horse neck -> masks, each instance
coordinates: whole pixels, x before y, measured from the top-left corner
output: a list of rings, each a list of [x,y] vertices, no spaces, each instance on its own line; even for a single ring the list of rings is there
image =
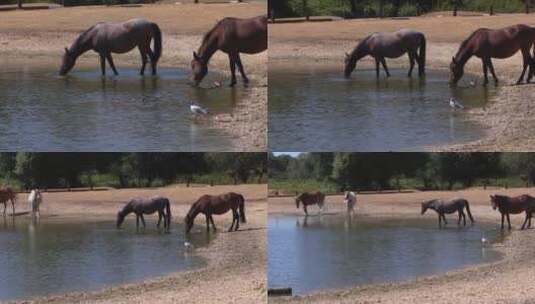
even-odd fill
[[[462,69],[465,65],[468,60],[473,56],[473,52],[471,48],[468,46],[464,46],[460,48],[455,56],[455,59]]]
[[[214,35],[214,31],[212,31],[206,36],[198,50],[197,54],[201,59],[203,63],[207,64],[213,55],[217,50],[218,49],[217,44],[218,40],[216,36]]]
[[[366,38],[366,39],[360,42],[353,50],[350,55],[351,59],[357,61],[369,54],[369,49],[367,45],[367,42],[368,38]]]
[[[69,48],[69,53],[76,58],[93,48],[92,41],[90,36],[92,36],[87,32],[85,32],[81,34]]]
[[[133,212],[133,208],[131,204],[130,203],[126,205],[121,211],[121,215],[124,217]]]

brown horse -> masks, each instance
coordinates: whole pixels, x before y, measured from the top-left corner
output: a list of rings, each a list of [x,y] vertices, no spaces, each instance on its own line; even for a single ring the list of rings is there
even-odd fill
[[[508,228],[511,229],[511,226],[509,214],[517,214],[525,212],[525,220],[521,228],[522,231],[528,222],[528,228],[531,227],[531,220],[532,214],[535,210],[535,198],[531,196],[527,195],[522,195],[515,197],[510,197],[502,195],[490,195],[493,210],[498,209],[501,214],[501,229],[504,229],[504,219],[506,216],[508,224]]]
[[[466,226],[466,216],[464,210],[466,207],[466,211],[473,225],[474,220],[470,210],[469,204],[467,200],[462,198],[457,198],[447,201],[437,199],[426,201],[421,204],[421,214],[423,215],[427,209],[431,209],[437,212],[438,218],[439,228],[442,227],[442,219],[446,226],[447,224],[445,214],[449,214],[453,213],[458,212],[458,225],[460,225],[462,218],[463,222],[463,225]]]
[[[300,201],[303,205],[303,208],[306,216],[307,215],[308,217],[307,207],[308,205],[312,205],[317,204],[320,209],[323,210],[324,205],[325,195],[321,192],[317,191],[319,192],[311,193],[305,192],[299,195],[295,198],[296,208],[298,209],[300,205]]]
[[[15,206],[16,198],[17,194],[9,187],[4,187],[6,188],[0,188],[0,203],[4,203],[4,209],[3,214],[5,217],[6,213],[7,205],[8,201],[11,201],[12,207],[12,214],[15,215]]]
[[[408,75],[410,78],[416,61],[418,64],[419,72],[419,76],[423,76],[425,72],[426,39],[424,34],[410,29],[402,29],[392,33],[375,33],[360,41],[350,54],[346,53],[344,74],[347,79],[355,68],[358,60],[369,55],[375,59],[376,67],[376,77],[379,78],[380,62],[386,73],[387,77],[391,77],[386,64],[385,58],[397,58],[402,56],[403,54],[408,53],[410,64]]]
[[[189,233],[193,226],[195,217],[200,213],[203,213],[206,217],[206,223],[207,231],[210,232],[210,221],[215,232],[217,230],[212,216],[213,214],[220,215],[232,210],[233,216],[232,224],[228,230],[229,232],[239,230],[239,222],[246,223],[245,210],[245,205],[244,207],[245,199],[241,194],[231,192],[220,195],[203,195],[193,204],[185,218],[186,228],[186,233]]]
[[[195,86],[199,84],[208,72],[208,63],[210,59],[218,49],[228,54],[230,62],[230,68],[232,77],[230,87],[236,84],[235,68],[237,64],[244,83],[248,83],[248,79],[245,74],[239,53],[256,54],[267,50],[267,16],[260,16],[247,19],[229,18],[225,18],[218,22],[210,31],[205,34],[202,43],[197,52],[193,52],[193,59],[191,62],[192,75],[191,79]]]
[[[122,23],[98,23],[81,34],[68,49],[66,48],[59,74],[63,76],[67,74],[74,66],[78,57],[89,50],[93,50],[100,55],[100,59],[102,75],[106,74],[105,62],[107,60],[115,75],[119,75],[112,60],[111,53],[127,53],[137,46],[141,54],[142,64],[140,74],[143,75],[147,61],[147,55],[151,60],[152,74],[156,75],[156,66],[162,52],[162,37],[160,29],[157,24],[141,19],[133,19]],[[154,50],[150,49],[151,40],[154,40]]]
[[[488,84],[488,70],[490,70],[496,85],[498,81],[495,73],[491,58],[495,58],[504,59],[512,56],[520,50],[523,57],[523,69],[517,84],[522,82],[527,68],[530,67],[526,81],[529,83],[535,70],[533,70],[535,63],[530,54],[530,49],[535,40],[535,28],[522,24],[518,24],[500,29],[493,29],[481,28],[472,33],[467,39],[462,42],[456,55],[452,59],[450,66],[450,84],[455,85],[463,75],[466,62],[474,55],[482,60],[484,76],[484,85]]]
[[[157,225],[158,229],[159,228],[163,217],[164,221],[164,228],[168,231],[170,230],[171,212],[170,205],[170,201],[164,197],[158,196],[146,199],[142,198],[135,198],[131,200],[118,212],[117,217],[117,228],[120,228],[126,216],[131,213],[136,213],[136,228],[139,228],[139,224],[140,218],[144,228],[146,227],[143,214],[152,214],[158,211],[159,219]]]

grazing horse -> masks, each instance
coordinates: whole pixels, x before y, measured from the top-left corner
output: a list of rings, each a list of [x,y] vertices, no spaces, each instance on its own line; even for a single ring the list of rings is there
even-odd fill
[[[482,60],[484,76],[484,85],[488,84],[488,70],[490,70],[496,85],[498,81],[495,73],[491,58],[505,59],[511,57],[521,49],[523,60],[523,69],[517,84],[522,82],[527,68],[530,67],[526,81],[529,83],[535,71],[533,70],[535,63],[530,54],[530,49],[535,40],[535,28],[523,24],[519,24],[499,29],[493,29],[481,28],[472,33],[467,39],[462,42],[457,53],[452,59],[450,66],[450,84],[455,85],[463,75],[466,62],[474,55]]]
[[[28,201],[32,214],[32,216],[35,216],[40,217],[40,205],[42,202],[42,195],[40,190],[38,189],[32,189],[28,197]]]
[[[78,57],[89,50],[93,50],[99,54],[101,66],[102,75],[105,75],[106,71],[105,65],[107,60],[115,75],[119,75],[112,60],[111,53],[117,53],[122,54],[130,51],[137,46],[141,55],[142,63],[140,74],[143,75],[147,61],[147,55],[151,60],[152,74],[156,75],[156,66],[162,52],[162,36],[159,26],[155,23],[150,22],[143,19],[133,19],[122,23],[98,23],[79,35],[70,48],[65,48],[63,59],[59,74],[63,76],[67,74],[74,66]],[[154,40],[154,50],[150,49],[151,40]]]
[[[120,228],[126,216],[131,213],[136,213],[136,228],[139,228],[139,220],[141,219],[144,228],[146,227],[143,214],[152,214],[158,212],[159,219],[158,220],[157,226],[159,229],[162,218],[164,219],[164,228],[168,231],[170,230],[171,212],[169,199],[159,196],[148,198],[149,199],[141,198],[135,198],[129,201],[117,215],[117,228]]]
[[[237,65],[243,79],[244,83],[248,83],[248,79],[245,74],[239,53],[256,54],[267,50],[267,16],[260,16],[252,18],[245,19],[231,18],[225,18],[218,22],[210,31],[205,34],[202,43],[197,52],[193,52],[193,59],[191,62],[192,75],[191,79],[195,86],[199,84],[208,72],[208,63],[210,59],[218,49],[228,54],[230,62],[230,68],[232,77],[230,86],[236,85],[235,67]]]
[[[532,214],[535,210],[535,198],[531,196],[527,195],[522,195],[515,197],[510,197],[502,195],[490,195],[491,203],[493,210],[498,209],[501,214],[501,229],[504,229],[504,218],[507,217],[508,227],[511,230],[511,226],[509,214],[518,214],[524,212],[526,213],[525,220],[521,228],[521,230],[525,228],[527,222],[528,224],[528,228],[531,227],[531,220]]]
[[[447,226],[445,214],[450,214],[458,211],[458,225],[460,225],[462,218],[463,222],[463,225],[466,226],[466,216],[464,212],[464,208],[466,208],[466,211],[473,225],[474,220],[470,211],[469,204],[467,200],[462,198],[457,198],[447,201],[437,199],[426,201],[421,204],[421,214],[423,215],[427,209],[432,209],[437,212],[438,215],[439,227],[442,227],[442,219]]]
[[[403,54],[408,53],[410,64],[408,74],[410,78],[416,61],[418,64],[419,72],[419,76],[423,76],[425,73],[426,39],[423,33],[408,29],[402,29],[392,33],[374,33],[360,41],[350,54],[346,53],[344,75],[348,79],[356,66],[358,60],[368,55],[372,56],[375,60],[376,66],[376,75],[379,79],[379,65],[382,64],[387,76],[391,77],[386,64],[385,58],[397,58],[402,56]]]
[[[350,191],[347,191],[345,194],[344,198],[344,202],[347,206],[347,216],[356,214],[354,208],[357,202],[357,198],[355,193]]]
[[[10,187],[6,187],[4,188],[0,188],[0,203],[4,203],[4,209],[3,213],[4,217],[6,215],[7,203],[9,201],[11,201],[12,207],[12,214],[15,215],[15,212],[16,194]]]
[[[186,233],[189,233],[194,224],[194,220],[199,213],[203,213],[206,217],[206,222],[207,232],[210,232],[210,221],[215,232],[217,230],[212,216],[213,214],[220,215],[232,210],[233,216],[232,224],[228,230],[229,232],[239,230],[239,222],[246,223],[245,210],[245,205],[244,207],[245,199],[241,194],[230,192],[219,195],[203,195],[194,203],[192,205],[188,213],[185,218],[186,229]]]
[[[307,216],[308,216],[307,207],[309,205],[317,204],[322,211],[324,206],[325,195],[322,193],[318,191],[319,192],[311,193],[305,192],[299,195],[295,198],[296,208],[299,209],[300,203],[301,202],[302,202],[304,211]]]

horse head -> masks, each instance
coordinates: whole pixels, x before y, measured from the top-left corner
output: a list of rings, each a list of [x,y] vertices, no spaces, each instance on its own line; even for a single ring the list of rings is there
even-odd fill
[[[464,71],[463,66],[454,58],[456,57],[452,57],[452,60],[450,64],[450,84],[452,85],[456,85],[457,83],[463,75]]]
[[[198,86],[199,84],[206,75],[208,71],[207,63],[195,52],[193,52],[193,59],[191,62],[191,67],[192,73],[191,80],[194,84],[194,86]]]
[[[356,67],[357,60],[356,56],[353,56],[347,53],[345,55],[344,62],[345,66],[344,70],[344,74],[345,78],[349,78],[351,74],[354,70]]]
[[[421,203],[421,215],[423,215],[429,207],[429,202],[431,201],[425,201]]]
[[[298,209],[300,205],[301,197],[302,196],[298,196],[295,198],[296,208]]]
[[[124,220],[126,215],[125,214],[123,211],[119,211],[117,215],[117,219],[116,226],[118,230],[121,226]]]
[[[490,195],[491,203],[493,211],[494,210],[496,210],[498,206],[498,202],[499,198],[497,195]]]
[[[67,49],[69,48],[65,48],[65,52],[63,56],[62,63],[61,67],[60,68],[59,75],[62,76],[66,75],[73,67],[74,66],[76,61],[76,57],[72,52]]]
[[[185,217],[185,221],[186,229],[186,233],[189,233],[193,226],[194,221],[193,220],[192,216],[188,213]]]

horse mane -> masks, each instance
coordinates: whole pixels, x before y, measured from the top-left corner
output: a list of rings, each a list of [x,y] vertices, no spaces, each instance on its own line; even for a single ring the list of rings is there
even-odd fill
[[[353,58],[357,56],[356,55],[359,49],[364,46],[364,43],[369,40],[372,35],[376,34],[377,33],[372,33],[361,40],[359,41],[353,50],[351,54],[352,59]]]
[[[90,27],[79,35],[75,40],[71,46],[70,48],[72,51],[72,49],[75,45],[79,45],[79,44],[83,43],[84,40],[90,31],[94,29],[97,25],[101,24],[104,22],[100,22]]]
[[[462,41],[460,45],[459,50],[463,49],[474,36],[482,30],[488,30],[488,28],[479,28],[470,34],[466,39]]]
[[[205,33],[202,40],[201,45],[198,50],[198,53],[200,53],[202,48],[215,31],[222,23],[228,19],[229,18],[224,18],[220,20],[209,30],[209,31]]]

